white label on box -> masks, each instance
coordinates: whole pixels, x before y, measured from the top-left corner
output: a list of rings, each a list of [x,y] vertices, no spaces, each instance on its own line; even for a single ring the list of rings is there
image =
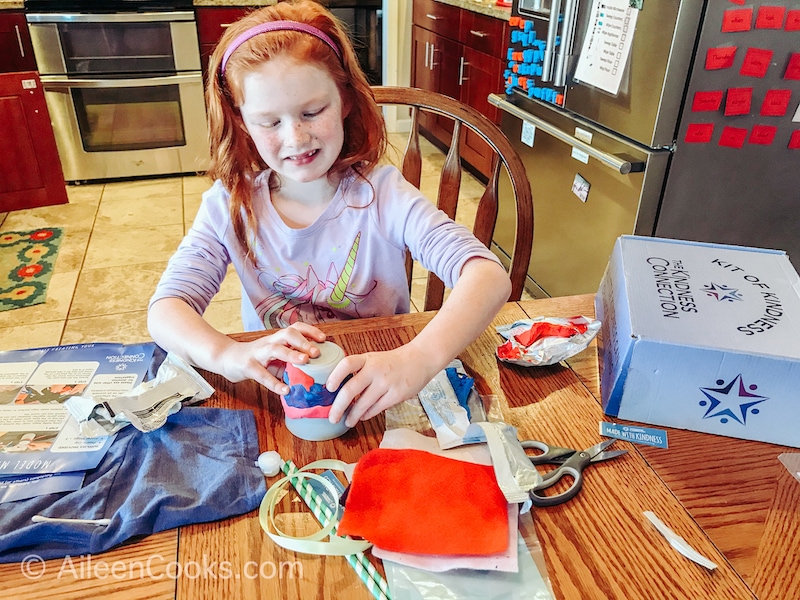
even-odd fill
[[[522,123],[521,141],[530,147],[534,147],[535,126],[529,122],[523,120]]]
[[[573,147],[571,153],[571,157],[584,163],[584,164],[588,164],[589,158],[589,154],[577,148]]]

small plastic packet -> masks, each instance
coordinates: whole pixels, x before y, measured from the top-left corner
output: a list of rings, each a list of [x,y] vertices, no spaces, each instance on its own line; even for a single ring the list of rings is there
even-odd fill
[[[577,316],[568,318],[540,316],[532,319],[521,320],[509,325],[496,326],[496,331],[507,340],[496,349],[497,357],[502,361],[523,366],[544,366],[556,364],[586,349],[599,330],[601,325],[600,321],[582,316]]]
[[[109,436],[130,424],[141,431],[148,432],[160,428],[171,414],[178,412],[183,404],[191,404],[208,398],[215,391],[199,374],[193,367],[177,355],[169,352],[159,367],[155,379],[142,383],[126,394],[103,400],[85,396],[74,396],[64,401],[68,410],[78,423],[81,436],[90,438]]]

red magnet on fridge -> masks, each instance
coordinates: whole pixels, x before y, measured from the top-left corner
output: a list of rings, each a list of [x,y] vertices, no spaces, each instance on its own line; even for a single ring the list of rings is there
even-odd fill
[[[789,60],[785,73],[783,78],[787,80],[800,80],[800,53],[792,53]]]
[[[782,116],[786,114],[791,97],[791,90],[785,89],[773,89],[767,91],[760,110],[760,115],[765,116]]]
[[[724,115],[727,116],[748,115],[750,113],[752,94],[752,88],[728,88],[727,93]]]
[[[783,29],[783,22],[786,9],[784,6],[760,6],[758,9],[755,25],[756,29]]]
[[[692,123],[688,125],[686,134],[684,140],[687,143],[707,143],[711,141],[714,128],[714,123]]]
[[[800,10],[795,9],[793,10],[789,10],[787,14],[784,29],[787,31],[800,31]]]
[[[731,9],[725,10],[723,17],[722,27],[721,31],[726,33],[735,32],[749,31],[751,28],[753,8],[745,8],[743,9]]]
[[[723,96],[723,91],[699,91],[694,94],[692,105],[692,111],[695,112],[716,111],[720,108]]]
[[[736,45],[725,47],[709,48],[706,53],[705,70],[713,70],[724,69],[732,67],[737,49]]]
[[[773,142],[777,132],[777,126],[759,125],[754,125],[750,134],[748,141],[749,144],[766,145],[771,145]]]
[[[772,50],[755,48],[748,48],[740,72],[741,75],[753,77],[763,78],[767,72],[774,53]]]
[[[747,137],[748,129],[744,128],[737,128],[726,126],[724,128],[719,141],[719,145],[722,146],[734,148],[742,148]]]

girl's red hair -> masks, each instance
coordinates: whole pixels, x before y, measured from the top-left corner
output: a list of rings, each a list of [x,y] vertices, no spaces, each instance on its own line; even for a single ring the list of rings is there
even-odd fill
[[[288,55],[301,62],[314,64],[328,72],[335,82],[342,97],[342,105],[350,110],[344,120],[344,143],[340,154],[330,170],[340,176],[352,168],[359,176],[366,176],[384,155],[387,143],[384,120],[343,25],[325,8],[313,0],[288,0],[250,13],[226,29],[209,62],[206,93],[211,157],[208,173],[213,179],[220,179],[230,193],[230,214],[235,234],[250,258],[255,262],[253,242],[256,226],[253,202],[255,176],[266,167],[245,129],[238,108],[244,101],[241,84],[244,76],[272,57]],[[280,20],[303,22],[326,33],[341,50],[342,60],[322,40],[303,32],[284,30],[259,34],[246,41],[233,52],[227,62],[224,76],[219,71],[224,53],[232,41],[247,30],[262,23]]]

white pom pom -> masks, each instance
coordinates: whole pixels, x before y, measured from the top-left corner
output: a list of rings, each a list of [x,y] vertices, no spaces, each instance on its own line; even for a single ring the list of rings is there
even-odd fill
[[[270,477],[277,475],[280,471],[280,468],[283,463],[283,461],[279,454],[275,451],[268,451],[258,455],[257,464],[265,476]]]

